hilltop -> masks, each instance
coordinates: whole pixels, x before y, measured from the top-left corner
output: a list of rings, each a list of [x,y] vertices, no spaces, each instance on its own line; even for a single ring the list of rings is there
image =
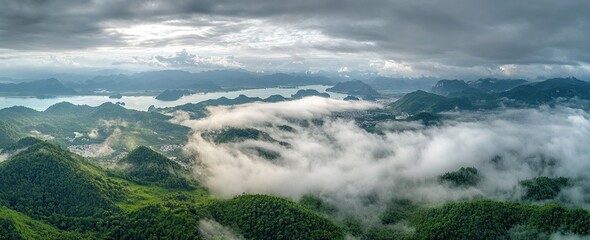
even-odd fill
[[[145,146],[141,146],[130,152],[126,157],[125,157],[119,161],[120,169],[117,173],[121,177],[139,184],[149,185],[152,184],[158,186],[170,188],[181,188],[190,189],[193,187],[188,178],[191,174],[177,163],[172,161],[166,157]]]
[[[355,96],[359,96],[363,98],[368,98],[372,99],[380,97],[380,94],[376,91],[369,85],[359,80],[354,81],[350,81],[338,83],[332,87],[326,89],[326,91],[346,94]]]

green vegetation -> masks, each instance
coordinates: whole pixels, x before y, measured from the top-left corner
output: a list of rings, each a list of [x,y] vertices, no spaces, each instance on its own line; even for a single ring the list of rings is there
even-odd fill
[[[31,96],[44,97],[58,95],[79,95],[75,90],[66,87],[60,82],[56,79],[52,78],[50,79],[42,80],[26,82],[18,83],[0,83],[0,94],[4,95],[19,96]]]
[[[590,235],[590,213],[582,209],[567,209],[559,205],[536,206],[505,202],[495,202],[487,201],[478,201],[455,203],[448,204],[440,208],[424,209],[411,220],[417,230],[415,237],[419,239],[491,239],[508,238],[510,234],[518,231],[509,231],[517,227],[522,231],[522,226],[534,232],[554,233],[560,231],[583,235]]]
[[[293,99],[298,99],[311,96],[316,96],[328,98],[331,96],[327,93],[321,93],[316,90],[312,89],[302,89],[300,90],[299,90],[294,94],[292,96]]]
[[[188,90],[165,90],[165,91],[161,93],[158,96],[154,97],[158,100],[163,101],[174,101],[179,99],[183,97],[183,96],[187,96],[192,94],[194,93]]]
[[[418,207],[408,200],[404,199],[392,199],[387,205],[385,212],[381,216],[381,220],[383,224],[393,224],[405,219],[409,219],[414,213]]]
[[[193,185],[188,181],[189,172],[181,167],[178,163],[172,161],[147,147],[141,146],[131,152],[124,158],[119,163],[122,169],[113,172],[123,178],[140,184],[146,185],[155,184],[153,185],[169,188],[176,188],[191,189]]]
[[[494,109],[502,107],[535,107],[543,104],[568,103],[577,99],[582,99],[586,100],[590,99],[590,82],[579,80],[575,78],[555,78],[540,82],[528,83],[523,80],[507,80],[481,79],[474,82],[466,82],[458,80],[441,80],[433,87],[432,91],[446,96],[442,96],[422,91],[416,91],[405,95],[405,96],[389,105],[391,111],[398,113],[404,112],[412,115],[421,112],[425,112],[434,113],[453,110],[463,110]],[[576,104],[576,108],[581,108],[588,109],[585,105]]]
[[[532,200],[534,201],[551,199],[555,198],[559,193],[563,187],[569,186],[569,179],[562,177],[551,178],[543,176],[531,179],[522,181],[520,184],[525,188],[525,193],[523,197],[524,200]]]
[[[12,144],[6,145],[3,150],[2,152],[12,152],[16,150],[23,149],[36,144],[39,143],[43,142],[43,141],[33,137],[25,137]]]
[[[8,123],[4,121],[0,121],[0,149],[4,148],[3,147],[3,146],[7,146],[12,144],[19,140],[23,135],[18,128],[9,123]]]
[[[449,183],[453,186],[462,187],[475,186],[480,181],[480,177],[477,169],[472,167],[466,167],[468,168],[461,167],[458,171],[452,172],[448,172],[439,177],[440,181]]]
[[[445,96],[447,96],[452,93],[471,92],[476,92],[477,90],[471,87],[465,82],[461,80],[440,80],[432,87],[431,92],[437,94]]]
[[[261,195],[242,195],[229,200],[221,201],[211,204],[208,208],[213,218],[220,223],[238,229],[247,239],[343,239],[343,234],[342,229],[329,221],[317,215],[311,211],[292,202],[281,198]]]
[[[337,210],[335,207],[327,203],[320,198],[316,196],[309,194],[305,194],[307,195],[302,196],[300,200],[299,199],[299,204],[309,209],[319,213],[323,213],[330,214],[336,212]]]
[[[411,116],[406,119],[408,121],[420,121],[424,124],[428,126],[429,125],[436,125],[441,123],[441,117],[438,115],[433,113],[421,112],[417,114]]]
[[[168,122],[172,118],[155,112],[145,112],[126,109],[115,104],[107,103],[94,107],[83,105],[75,105],[63,102],[54,105],[42,112],[22,107],[13,107],[0,110],[0,149],[5,148],[19,138],[27,136],[33,136],[46,139],[50,139],[62,146],[70,147],[75,151],[86,156],[91,156],[108,160],[113,156],[124,153],[141,145],[146,145],[167,150],[166,155],[180,157],[180,147],[171,147],[185,144],[190,128]],[[113,151],[98,154],[92,147],[99,144],[105,144]]]
[[[150,205],[125,215],[115,217],[107,220],[101,227],[106,236],[103,238],[116,239],[188,239],[201,239],[199,232],[199,220],[203,217],[202,212],[196,205],[184,203],[177,203],[167,202],[169,203]]]
[[[0,207],[0,239],[4,240],[5,239],[9,240],[16,239],[81,239],[83,235],[79,234],[60,230],[53,226],[33,219],[21,213],[5,207]]]
[[[367,84],[359,80],[354,81],[350,81],[338,83],[332,87],[325,90],[325,91],[347,94],[356,96],[360,96],[364,98],[375,98],[380,97],[380,94]]]
[[[10,159],[0,164],[0,197],[9,207],[33,217],[40,218],[52,223],[61,228],[74,225],[80,228],[90,228],[92,224],[89,217],[105,215],[117,211],[114,202],[122,196],[122,187],[106,178],[93,166],[76,156],[50,143],[41,142],[30,146]]]
[[[469,99],[461,97],[446,97],[422,91],[414,91],[416,92],[409,93],[400,99],[390,104],[389,105],[391,111],[399,113],[407,113],[413,115],[422,112],[436,113],[439,112],[455,110],[471,110],[473,107]]]
[[[252,128],[226,128],[221,130],[203,133],[203,137],[210,139],[217,144],[222,143],[240,142],[248,140],[258,140],[270,142],[277,142],[283,146],[289,146],[289,143],[279,141],[271,137],[268,133]],[[283,131],[290,131],[295,130],[288,126],[283,127]],[[273,154],[271,153],[264,153],[267,154]]]
[[[188,178],[186,170],[158,153],[146,147],[138,147],[120,162],[129,166],[121,172],[111,173],[60,147],[51,143],[30,138],[26,138],[13,145],[19,149],[24,149],[0,164],[0,239],[200,239],[200,220],[214,219],[244,235],[249,238],[260,239],[302,238],[311,239],[343,239],[343,231],[328,220],[293,202],[280,198],[261,195],[245,195],[229,200],[215,200],[194,180]]]
[[[255,140],[271,140],[269,141],[275,140],[266,133],[256,129],[250,128],[243,128],[245,129],[237,128],[226,128],[213,135],[213,140],[215,143],[219,143],[238,142],[248,140],[250,139]]]

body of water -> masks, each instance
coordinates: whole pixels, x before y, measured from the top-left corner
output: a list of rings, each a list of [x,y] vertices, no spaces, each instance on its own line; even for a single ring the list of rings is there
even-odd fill
[[[222,92],[200,93],[183,97],[175,101],[160,101],[155,99],[155,96],[124,96],[120,99],[111,99],[106,96],[86,95],[88,96],[65,96],[53,98],[41,99],[33,97],[0,97],[0,109],[15,106],[22,106],[34,109],[39,111],[43,111],[54,104],[62,102],[69,102],[73,104],[80,105],[98,106],[106,102],[125,102],[125,108],[146,111],[152,105],[159,107],[172,107],[189,103],[197,103],[205,100],[216,99],[221,97],[234,98],[242,94],[251,97],[255,97],[266,98],[272,95],[281,95],[285,97],[291,97],[291,95],[302,89],[314,89],[320,92],[324,92],[330,86],[315,85],[292,88],[279,88],[251,89],[227,92]],[[330,96],[337,99],[342,99],[348,95],[329,92]]]

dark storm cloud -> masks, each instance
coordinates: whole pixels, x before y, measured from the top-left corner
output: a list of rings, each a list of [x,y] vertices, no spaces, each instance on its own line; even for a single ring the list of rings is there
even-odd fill
[[[290,1],[261,0],[255,1],[190,1],[186,0],[168,1],[89,1],[64,1],[4,0],[0,11],[0,48],[15,49],[76,49],[99,46],[126,46],[125,35],[107,29],[149,22],[155,23],[175,20],[174,24],[189,26],[214,26],[214,30],[205,35],[186,35],[161,39],[155,42],[137,43],[147,47],[197,43],[209,40],[223,44],[223,36],[243,30],[247,26],[215,23],[213,19],[222,18],[237,22],[250,19],[256,19],[291,29],[316,30],[330,38],[347,41],[334,41],[334,45],[324,46],[311,45],[307,48],[336,53],[365,52],[376,53],[387,59],[407,61],[429,60],[455,66],[473,66],[491,64],[560,64],[573,65],[590,62],[590,46],[585,37],[590,35],[590,15],[586,13],[590,6],[590,2],[585,0],[483,1],[463,0],[441,1],[393,1],[379,0],[357,1],[316,0]]]

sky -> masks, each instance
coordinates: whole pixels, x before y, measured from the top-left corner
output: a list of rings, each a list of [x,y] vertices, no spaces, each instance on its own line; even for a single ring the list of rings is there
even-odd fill
[[[584,0],[498,0],[494,1],[466,0],[429,1],[425,0],[404,1],[400,0],[300,0],[296,1],[254,0],[231,1],[221,0],[131,0],[127,1],[109,0],[3,0],[0,10],[0,76],[22,76],[32,72],[52,72],[79,73],[112,70],[131,72],[170,69],[197,71],[217,69],[243,69],[254,72],[332,72],[342,74],[357,72],[369,72],[392,77],[418,77],[463,78],[486,77],[515,78],[540,78],[558,76],[575,76],[581,78],[590,77],[590,44],[587,38],[590,34],[590,1]]]

